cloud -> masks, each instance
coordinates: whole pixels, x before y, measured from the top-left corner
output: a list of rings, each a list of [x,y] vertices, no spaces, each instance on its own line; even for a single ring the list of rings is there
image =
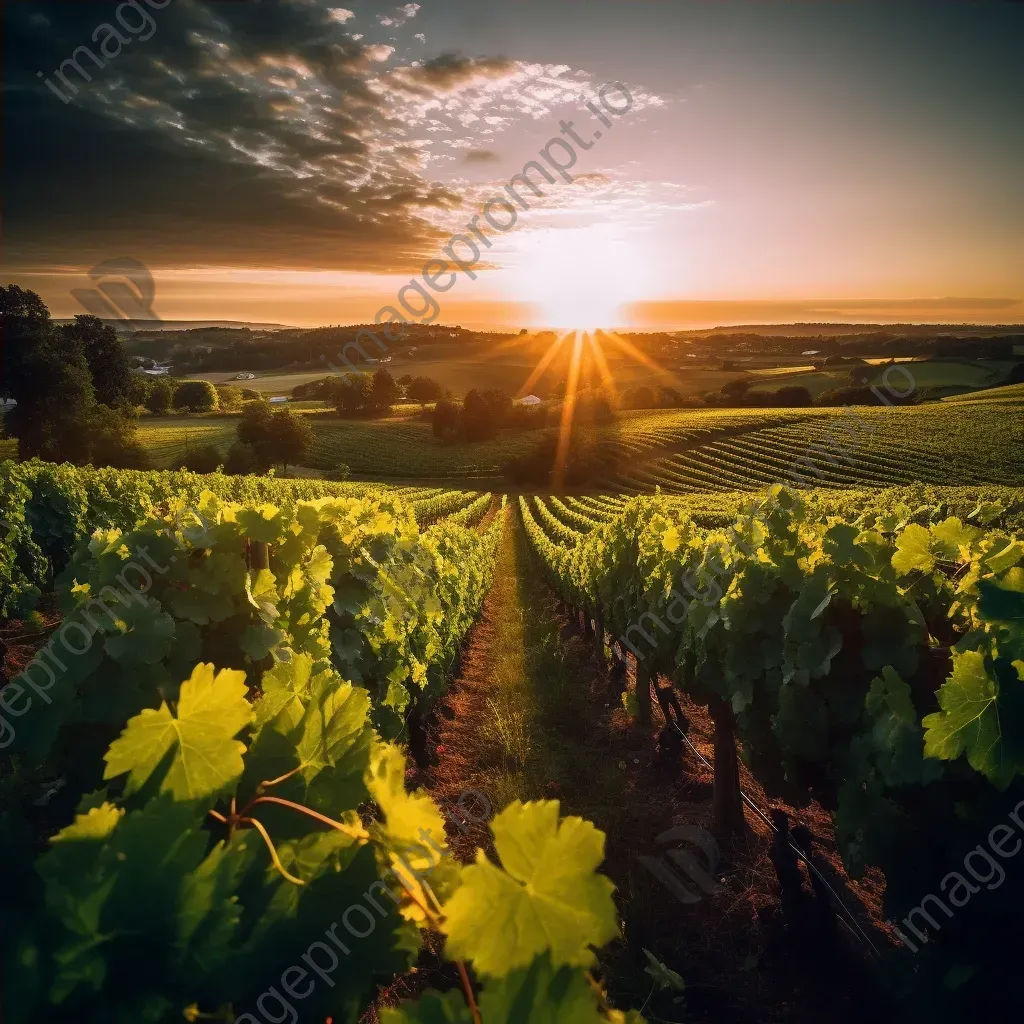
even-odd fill
[[[488,149],[476,149],[468,152],[464,158],[464,162],[469,163],[484,163],[497,161],[501,158],[495,151]]]
[[[369,44],[364,51],[369,60],[376,62],[385,62],[395,51],[395,47],[384,44]]]
[[[904,324],[909,323],[967,323],[1010,324],[1019,322],[1024,314],[1024,301],[1012,298],[968,298],[892,299],[876,298],[768,300],[671,300],[638,302],[629,308],[630,319],[643,329],[680,327],[701,328],[722,325],[753,327],[760,325],[796,323]]]
[[[420,5],[411,3],[399,7],[395,9],[395,13],[391,15],[381,14],[377,14],[377,20],[382,26],[389,27],[399,27],[409,20],[415,17],[417,13],[420,9]]]
[[[517,63],[502,57],[482,58],[468,58],[448,53],[425,62],[396,70],[388,84],[391,88],[424,96],[433,95],[440,91],[453,91],[480,86],[490,81],[502,80],[517,69]]]
[[[257,267],[399,270],[436,250],[441,222],[472,195],[468,183],[436,184],[426,169],[452,156],[483,163],[492,137],[521,120],[550,116],[593,93],[588,74],[565,65],[529,64],[502,56],[443,55],[417,63],[395,45],[368,42],[349,31],[354,12],[316,0],[283,0],[259,5],[182,0],[159,11],[153,37],[129,43],[64,105],[38,80],[36,70],[56,67],[93,36],[97,7],[41,0],[5,8],[7,158],[4,169],[6,199],[5,258],[10,266],[90,265],[112,256],[130,254],[152,266],[233,264]],[[400,17],[414,17],[413,4],[395,10]]]

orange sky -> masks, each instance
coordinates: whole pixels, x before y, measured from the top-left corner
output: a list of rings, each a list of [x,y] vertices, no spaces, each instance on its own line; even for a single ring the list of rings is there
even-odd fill
[[[14,5],[4,11],[14,61],[8,69],[5,279],[38,290],[59,318],[82,312],[70,290],[89,287],[88,268],[127,255],[150,268],[156,287],[155,311],[163,320],[214,319],[307,325],[367,322],[440,257],[455,232],[469,236],[481,257],[446,290],[426,288],[417,320],[474,326],[667,328],[792,321],[990,323],[1024,322],[1024,136],[1020,129],[1019,45],[1024,9],[1005,4],[929,5],[927,19],[914,4],[703,4],[594,2],[580,19],[577,4],[527,0],[508,5],[451,2],[338,8],[326,0],[277,5],[273,32],[253,23],[249,5],[225,4],[196,32],[202,2],[163,10],[158,31],[64,104],[35,77],[38,68],[56,67],[92,23],[85,5]],[[509,204],[506,185],[533,160],[549,179],[526,209]],[[506,231],[481,220],[483,205],[497,197],[516,220]]]

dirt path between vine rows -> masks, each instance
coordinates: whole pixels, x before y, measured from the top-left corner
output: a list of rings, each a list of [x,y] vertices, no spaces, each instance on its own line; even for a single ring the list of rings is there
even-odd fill
[[[590,819],[608,835],[604,871],[615,880],[624,936],[601,955],[601,972],[615,1006],[641,1008],[650,1022],[828,1022],[883,1015],[877,1006],[865,1007],[859,958],[844,935],[829,950],[797,948],[781,929],[777,881],[769,859],[769,828],[752,814],[747,837],[723,845],[716,875],[722,890],[691,905],[679,902],[637,857],[661,855],[657,835],[680,824],[711,828],[711,773],[691,754],[658,754],[657,734],[664,720],[645,731],[631,721],[597,653],[595,640],[570,623],[543,576],[513,508],[501,542],[492,590],[468,639],[458,675],[432,725],[430,745],[437,758],[432,769],[417,778],[449,812],[449,842],[457,857],[469,861],[482,846],[493,856],[487,824],[481,820],[481,793],[496,813],[513,800],[559,799],[562,812]],[[651,994],[645,948],[682,976],[688,985],[682,1004],[672,992]],[[686,705],[694,745],[710,758],[712,724],[701,707]],[[820,837],[832,838],[828,816],[812,810],[796,814]],[[743,786],[765,808],[770,802],[747,774]],[[853,895],[870,905],[877,896],[870,882]]]

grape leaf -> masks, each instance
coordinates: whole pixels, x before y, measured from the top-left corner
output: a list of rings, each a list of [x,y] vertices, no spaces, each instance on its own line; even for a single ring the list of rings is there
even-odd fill
[[[134,603],[117,612],[118,625],[124,631],[107,633],[104,647],[111,657],[119,661],[133,661],[145,664],[155,664],[165,657],[171,646],[175,631],[175,621],[169,614],[160,610],[156,602],[144,598],[142,607]]]
[[[112,743],[105,757],[107,764],[103,779],[111,779],[129,771],[128,792],[138,791],[165,761],[169,761],[160,782],[160,790],[181,801],[207,798],[224,791],[242,775],[244,745],[233,737],[252,720],[252,711],[245,697],[247,689],[245,672],[225,669],[215,674],[214,665],[201,663],[195,667],[189,680],[182,683],[176,717],[164,701],[159,710],[146,709],[130,720],[119,738]]]
[[[372,797],[380,807],[385,819],[384,829],[388,843],[400,850],[425,852],[424,844],[443,848],[446,842],[443,818],[430,797],[424,794],[408,793],[405,788],[406,762],[401,750],[392,744],[380,743],[374,749],[370,765],[366,773],[366,783]],[[426,854],[428,865],[436,864],[437,856]]]
[[[1016,716],[1004,709],[998,681],[989,673],[983,653],[979,651],[954,652],[952,673],[939,690],[937,696],[942,710],[924,717],[922,724],[925,729],[925,756],[952,761],[965,753],[969,764],[1001,789],[1005,788],[1023,765],[1013,749],[1015,745],[1004,736],[1004,725],[1019,725],[1019,708]]]
[[[598,1007],[597,995],[583,970],[564,967],[554,970],[548,956],[538,957],[527,967],[513,972],[506,978],[488,983],[480,997],[481,1018],[484,1024],[517,1024],[521,1021],[528,1021],[532,1024],[607,1024]]]
[[[645,948],[643,951],[648,961],[645,971],[654,981],[656,986],[660,991],[667,988],[681,992],[685,990],[685,981],[678,973],[672,970]]]
[[[396,1008],[381,1007],[380,1016],[381,1024],[472,1024],[472,1017],[461,992],[457,990],[444,994],[428,991],[416,1002],[404,1001]]]
[[[560,821],[558,801],[514,802],[493,821],[495,848],[505,870],[496,866],[479,850],[476,863],[462,870],[462,884],[445,907],[449,955],[470,960],[481,974],[500,977],[528,964],[536,956],[550,950],[554,965],[591,967],[595,959],[590,947],[603,945],[619,934],[611,880],[595,872],[604,856],[604,835],[591,824],[573,816]]]
[[[917,524],[909,524],[899,535],[896,542],[896,551],[892,557],[892,566],[902,576],[916,570],[929,573],[935,566],[935,558],[931,550],[931,534],[928,529]]]

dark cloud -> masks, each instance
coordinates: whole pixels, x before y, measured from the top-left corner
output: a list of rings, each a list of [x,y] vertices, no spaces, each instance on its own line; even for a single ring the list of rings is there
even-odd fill
[[[83,265],[125,251],[149,263],[248,264],[258,266],[398,269],[431,249],[439,237],[422,213],[457,202],[457,196],[423,178],[421,158],[376,82],[383,50],[353,40],[324,4],[308,0],[213,4],[194,0],[175,0],[160,11],[142,1],[124,15],[137,32],[115,25],[111,3],[5,4],[5,246],[8,265]],[[36,75],[41,70],[57,85],[53,72],[81,46],[88,46],[107,66],[98,69],[81,49],[76,57],[93,80],[87,83],[71,65],[63,65],[64,77],[77,91],[66,105]],[[123,43],[97,26],[112,23]]]
[[[399,69],[388,79],[391,87],[419,95],[427,95],[439,91],[448,91],[480,85],[491,79],[501,79],[515,71],[518,66],[514,61],[501,57],[473,58],[463,57],[453,54],[444,54],[418,65]]]
[[[485,163],[498,161],[500,157],[494,150],[486,149],[476,149],[468,151],[464,158],[464,162],[469,163]]]

